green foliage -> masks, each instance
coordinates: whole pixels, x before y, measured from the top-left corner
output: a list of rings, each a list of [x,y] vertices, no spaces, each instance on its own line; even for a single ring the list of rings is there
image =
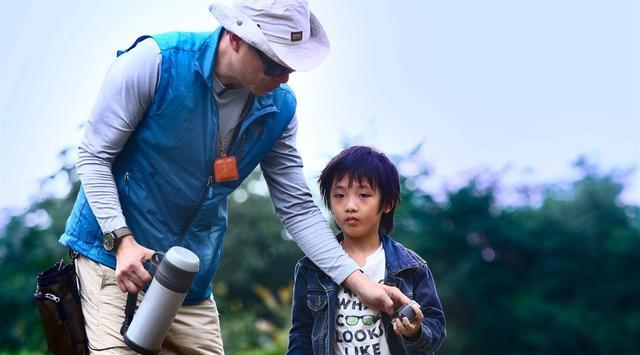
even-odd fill
[[[229,199],[229,225],[220,266],[215,276],[214,293],[220,310],[223,336],[226,351],[230,353],[238,353],[255,349],[266,349],[281,343],[283,339],[276,339],[264,329],[260,332],[260,325],[270,324],[281,332],[287,330],[290,323],[290,295],[283,294],[284,290],[290,290],[295,263],[303,255],[294,242],[285,236],[280,222],[276,215],[270,198],[266,192],[266,185],[260,173],[256,170]],[[241,313],[240,322],[235,321]],[[286,337],[283,342],[286,348]],[[271,296],[277,292],[279,296]]]
[[[74,200],[69,197],[60,199],[51,197],[36,202],[22,214],[12,217],[6,226],[0,232],[0,279],[2,279],[3,291],[0,295],[0,313],[5,321],[0,333],[0,351],[13,351],[20,349],[27,351],[44,351],[46,347],[36,307],[32,296],[35,290],[36,278],[37,273],[51,266],[66,255],[66,250],[56,241],[64,229],[64,224]],[[70,169],[63,168],[59,173],[47,179],[66,178],[73,187],[70,195],[77,193],[78,184],[73,184],[75,176]]]
[[[282,226],[276,214],[270,198],[266,191],[266,184],[257,170],[232,194],[229,200],[229,225],[225,239],[223,255],[220,265],[215,277],[214,285],[225,284],[230,294],[236,295],[242,303],[259,301],[253,292],[246,292],[252,289],[258,279],[261,285],[273,290],[290,282],[296,261],[303,255],[294,242],[285,236]],[[265,192],[260,192],[263,187]]]
[[[640,207],[622,204],[619,199],[623,187],[614,173],[603,174],[583,160],[575,164],[583,176],[569,185],[546,185],[537,205],[501,206],[496,199],[499,183],[498,177],[491,181],[477,177],[460,188],[447,192],[438,200],[418,187],[428,175],[427,170],[402,178],[402,202],[396,213],[395,238],[425,258],[432,269],[446,314],[448,335],[439,354],[529,353],[631,354],[640,353],[640,284],[636,275],[640,265]],[[228,354],[281,354],[285,352],[290,321],[290,294],[294,264],[303,254],[284,234],[259,172],[255,172],[230,199],[229,225],[221,264],[215,278],[214,291],[220,312],[225,348]],[[79,187],[72,169],[65,166],[60,172],[73,188],[65,198],[48,197],[36,202],[25,212],[13,217],[0,233],[0,275],[3,281],[3,293],[0,297],[0,311],[5,321],[0,331],[0,353],[42,353],[46,347],[32,297],[36,275],[67,253],[57,242]],[[410,154],[400,160],[422,167]]]
[[[618,201],[623,186],[611,175],[599,175],[597,171],[588,171],[580,167],[584,176],[567,188],[549,185],[539,207],[525,206],[501,210],[495,203],[495,183],[483,188],[475,179],[459,190],[448,192],[445,203],[438,204],[420,190],[406,188],[416,182],[404,179],[404,203],[399,210],[395,238],[416,251],[428,261],[434,274],[447,317],[448,337],[440,352],[446,354],[470,353],[479,354],[508,353],[546,354],[551,353],[637,353],[640,348],[640,315],[631,309],[640,309],[640,283],[634,282],[640,262],[639,207],[626,206]]]

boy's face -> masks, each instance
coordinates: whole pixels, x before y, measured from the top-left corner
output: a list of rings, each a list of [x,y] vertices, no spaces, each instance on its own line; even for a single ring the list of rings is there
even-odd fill
[[[362,180],[362,184],[354,180],[349,187],[350,179],[348,175],[339,180],[335,180],[331,188],[331,211],[335,218],[337,224],[344,234],[345,238],[373,238],[378,239],[378,229],[383,211],[380,207],[381,197],[378,190],[374,190],[368,182]]]

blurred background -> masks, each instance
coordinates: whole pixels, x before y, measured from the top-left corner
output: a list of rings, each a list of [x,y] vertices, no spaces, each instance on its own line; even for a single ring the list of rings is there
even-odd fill
[[[439,354],[640,354],[640,139],[640,5],[635,0],[593,1],[404,1],[309,1],[328,33],[333,49],[326,62],[312,72],[293,74],[290,83],[298,97],[299,132],[298,141],[309,183],[317,198],[315,179],[329,158],[350,144],[370,144],[388,153],[398,165],[402,176],[403,202],[396,214],[395,238],[425,258],[433,271],[447,317],[448,336]],[[43,353],[46,348],[32,297],[36,275],[67,253],[57,243],[79,186],[74,166],[82,128],[117,49],[127,48],[139,35],[177,30],[210,31],[217,26],[204,0],[70,1],[0,0],[0,276],[3,292],[0,296],[0,353]],[[229,354],[283,354],[290,320],[291,283],[295,261],[302,256],[277,219],[259,170],[230,197],[230,226],[214,290],[220,309],[225,348]]]

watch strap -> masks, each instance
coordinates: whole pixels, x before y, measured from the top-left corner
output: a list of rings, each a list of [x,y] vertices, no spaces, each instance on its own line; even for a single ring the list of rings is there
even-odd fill
[[[125,226],[117,229],[113,231],[114,235],[115,235],[116,239],[120,239],[128,235],[132,234],[129,228]]]

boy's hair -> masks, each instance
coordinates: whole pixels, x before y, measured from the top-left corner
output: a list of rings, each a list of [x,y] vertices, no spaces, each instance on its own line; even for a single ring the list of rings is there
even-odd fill
[[[398,171],[394,165],[385,154],[366,146],[353,146],[344,150],[332,159],[322,171],[318,181],[322,198],[326,206],[331,210],[331,188],[334,182],[348,175],[350,187],[354,181],[360,184],[367,181],[373,189],[379,191],[381,197],[380,210],[390,207],[389,212],[382,214],[379,229],[388,235],[393,228],[395,207],[400,203],[400,185]]]

